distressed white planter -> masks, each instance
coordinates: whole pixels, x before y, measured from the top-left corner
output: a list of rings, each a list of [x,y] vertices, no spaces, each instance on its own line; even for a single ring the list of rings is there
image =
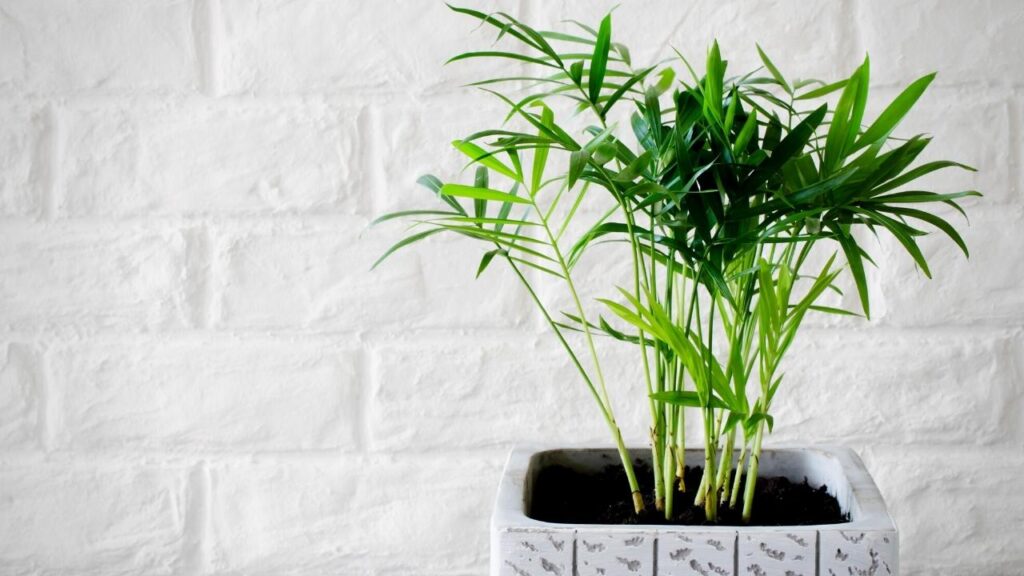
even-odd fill
[[[570,525],[533,520],[526,515],[537,470],[555,463],[583,469],[596,469],[618,461],[614,449],[557,449],[547,450],[519,448],[510,454],[499,489],[491,526],[491,576],[881,576],[898,574],[898,532],[876,487],[856,453],[845,448],[815,448],[764,450],[759,467],[763,476],[785,476],[796,481],[806,479],[814,486],[827,485],[851,520],[843,524],[778,527]],[[687,460],[697,462],[704,458],[701,450],[688,450]],[[641,457],[646,451],[634,450]]]

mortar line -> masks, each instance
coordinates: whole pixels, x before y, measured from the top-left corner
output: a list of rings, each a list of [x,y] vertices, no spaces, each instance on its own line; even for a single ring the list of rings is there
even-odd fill
[[[38,373],[40,392],[40,405],[38,409],[38,432],[41,447],[46,454],[51,454],[56,450],[58,421],[60,404],[56,396],[56,391],[50,366],[51,350],[39,348],[39,356]]]
[[[33,167],[41,187],[42,198],[41,215],[44,221],[55,221],[60,206],[62,193],[62,169],[64,157],[63,129],[62,116],[56,105],[51,102],[45,106],[41,114],[42,131],[37,146],[35,161],[39,163]]]
[[[374,396],[378,387],[378,360],[374,350],[363,340],[360,350],[358,371],[357,404],[359,408],[355,417],[357,421],[355,428],[357,452],[363,455],[368,455],[373,452],[371,422],[370,414],[373,407]]]
[[[221,47],[223,40],[223,21],[220,0],[197,0],[193,6],[192,23],[191,29],[200,91],[207,96],[216,97],[222,93],[220,66],[221,58]]]
[[[358,175],[356,179],[365,199],[368,194],[368,200],[357,203],[356,209],[358,213],[363,213],[370,217],[377,216],[385,207],[380,195],[384,192],[386,177],[382,161],[381,146],[380,121],[377,107],[372,104],[368,104],[359,110],[356,123],[357,137],[359,144],[360,156],[357,162]]]
[[[1024,197],[1024,171],[1022,153],[1019,137],[1022,132],[1021,104],[1022,100],[1022,91],[1014,89],[1010,91],[1003,99],[1003,103],[1007,108],[1009,123],[1008,131],[1009,139],[1009,185],[1016,191],[1016,198],[1011,197],[1010,204],[1020,206]]]
[[[183,522],[184,537],[182,543],[181,561],[185,572],[193,574],[202,574],[210,571],[210,554],[212,525],[211,486],[212,481],[208,463],[205,459],[199,461],[193,466],[187,482],[188,488],[188,501]]]
[[[184,269],[185,273],[181,313],[189,327],[202,331],[210,329],[210,265],[211,253],[208,228],[204,223],[199,222],[195,224],[183,226],[182,233],[184,240]]]

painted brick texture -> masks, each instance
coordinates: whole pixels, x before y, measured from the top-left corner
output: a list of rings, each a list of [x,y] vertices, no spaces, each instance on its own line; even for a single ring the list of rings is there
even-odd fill
[[[496,266],[474,281],[479,247],[442,238],[401,254],[372,274],[368,268],[401,231],[399,226],[369,230],[371,219],[390,209],[431,205],[414,180],[424,172],[455,175],[464,162],[446,143],[490,124],[505,110],[492,97],[461,87],[491,70],[480,62],[441,66],[448,56],[491,41],[439,1],[273,0],[0,0],[0,575],[248,575],[469,576],[487,572],[488,518],[504,456],[516,442],[608,443],[592,402],[511,273]],[[906,123],[906,131],[927,130],[937,137],[928,159],[951,156],[981,169],[931,180],[943,188],[980,188],[987,197],[970,201],[969,262],[941,237],[922,243],[937,278],[928,282],[889,238],[872,250],[880,269],[870,271],[875,314],[873,321],[814,320],[793,349],[770,443],[846,443],[861,452],[901,528],[902,573],[1004,576],[1021,572],[1024,462],[1024,67],[1024,6],[1015,0],[670,1],[628,0],[616,10],[616,33],[640,63],[670,56],[675,46],[699,62],[707,42],[718,37],[735,70],[756,65],[755,39],[793,76],[834,78],[871,53],[875,92],[883,102],[911,79],[937,69],[939,78]],[[607,373],[619,420],[631,443],[643,443],[647,416],[634,355],[609,347]],[[477,8],[507,10],[546,27],[568,18],[596,21],[615,1],[469,0]],[[579,265],[584,298],[602,294],[596,274],[624,274],[626,266],[586,260]],[[536,278],[542,295],[562,302],[543,278]]]

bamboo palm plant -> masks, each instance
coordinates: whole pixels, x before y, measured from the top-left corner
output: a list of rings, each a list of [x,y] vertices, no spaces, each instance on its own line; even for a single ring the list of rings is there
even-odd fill
[[[862,239],[881,232],[891,234],[927,276],[931,274],[917,240],[931,228],[946,234],[967,254],[963,238],[935,207],[947,206],[962,213],[957,201],[978,192],[937,193],[914,188],[917,179],[944,168],[972,169],[952,161],[915,162],[930,138],[897,139],[891,134],[934,78],[931,74],[912,83],[870,123],[865,122],[870,69],[867,58],[849,78],[832,83],[787,80],[759,47],[762,68],[731,77],[716,42],[709,50],[702,77],[681,54],[654,66],[634,68],[628,48],[613,40],[610,14],[595,28],[573,21],[569,31],[539,31],[506,14],[451,8],[494,30],[498,42],[516,46],[459,54],[450,61],[483,58],[507,62],[523,71],[473,84],[508,105],[503,123],[452,143],[475,169],[472,182],[456,183],[425,175],[419,180],[441,201],[441,208],[388,213],[375,222],[400,218],[412,221],[411,233],[382,255],[378,264],[397,250],[440,233],[453,233],[482,242],[486,248],[477,267],[478,276],[496,259],[509,266],[525,288],[591,394],[619,452],[637,514],[650,502],[671,521],[677,499],[688,493],[710,522],[718,521],[720,505],[742,510],[743,521],[750,520],[764,432],[773,428],[772,402],[782,382],[781,364],[807,313],[854,314],[822,303],[827,293],[842,293],[838,282],[847,269],[865,317],[871,316],[864,261],[872,263]],[[596,339],[609,337],[636,348],[648,393],[654,494],[644,496],[612,407]],[[630,280],[597,302],[584,302],[573,275],[577,264],[594,245],[612,242],[622,246],[632,264]],[[697,414],[703,434],[703,476],[699,487],[684,485],[687,414]],[[540,276],[551,277],[568,293],[572,308],[555,314],[534,286]],[[568,232],[596,188],[612,205],[573,239]],[[568,128],[582,116],[592,122],[580,132]]]

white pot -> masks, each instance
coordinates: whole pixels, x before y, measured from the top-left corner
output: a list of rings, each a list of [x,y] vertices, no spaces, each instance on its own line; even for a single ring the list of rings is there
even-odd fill
[[[548,465],[565,465],[584,470],[597,470],[618,460],[616,451],[609,449],[514,449],[503,473],[492,518],[490,576],[881,576],[898,574],[898,533],[875,485],[857,454],[846,448],[812,448],[764,450],[760,462],[761,476],[783,476],[815,486],[825,485],[851,519],[845,524],[793,526],[742,526],[577,525],[542,522],[526,516],[537,471]],[[702,450],[687,450],[687,461],[702,462]],[[646,450],[633,450],[634,455],[642,458]]]

